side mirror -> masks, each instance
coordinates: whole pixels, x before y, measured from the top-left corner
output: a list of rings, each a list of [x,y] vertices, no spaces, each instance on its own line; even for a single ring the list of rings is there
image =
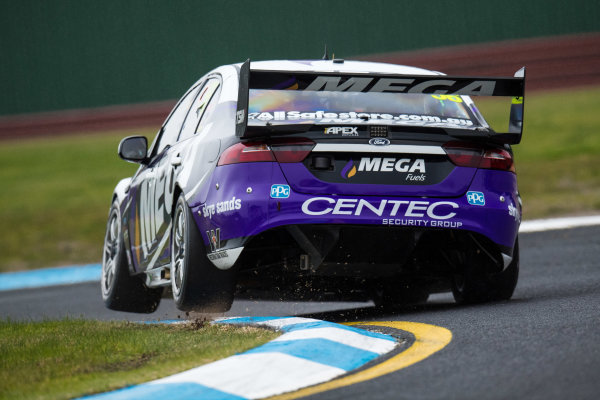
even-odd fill
[[[144,163],[147,159],[147,141],[146,137],[142,136],[132,136],[122,139],[118,148],[118,153],[121,158],[127,161],[135,163]]]

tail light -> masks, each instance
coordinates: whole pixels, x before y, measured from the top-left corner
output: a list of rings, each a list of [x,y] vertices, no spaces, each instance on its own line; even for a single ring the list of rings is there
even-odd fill
[[[271,148],[278,162],[283,163],[291,163],[302,162],[310,153],[315,146],[315,144],[312,140],[306,139],[281,139],[271,143]]]
[[[281,163],[289,163],[302,162],[310,153],[316,144],[312,140],[305,139],[288,138],[290,139],[277,139],[273,140],[268,143],[262,142],[246,142],[238,143],[226,149],[222,154],[218,162],[218,166],[238,163],[257,162],[272,162],[277,161]]]
[[[459,142],[448,142],[443,147],[452,162],[458,166],[488,169],[494,169],[515,172],[515,168],[512,155],[507,150],[498,147],[484,146]]]
[[[271,162],[275,161],[273,154],[268,146],[264,143],[246,142],[248,143],[238,143],[226,149],[219,158],[218,165],[224,165],[240,163],[255,162]]]

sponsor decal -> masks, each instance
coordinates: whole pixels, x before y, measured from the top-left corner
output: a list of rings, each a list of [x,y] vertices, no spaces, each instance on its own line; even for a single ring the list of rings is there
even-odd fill
[[[220,250],[222,246],[220,239],[220,228],[213,230],[207,230],[206,232],[211,249],[211,253],[206,254],[210,260],[215,260],[223,258],[227,258],[229,256],[225,250]]]
[[[435,220],[448,220],[456,216],[454,210],[459,208],[459,204],[448,201],[438,201],[434,202],[426,201],[388,200],[385,199],[378,202],[361,198],[349,198],[314,197],[304,201],[301,208],[302,212],[307,215],[313,216],[328,215],[349,215],[360,216],[364,214],[385,217],[384,221],[389,222],[389,220],[395,221],[394,217],[422,218],[425,217]]]
[[[243,110],[238,110],[236,113],[236,124],[240,124],[244,122],[245,118],[245,109],[241,109]]]
[[[391,172],[406,173],[405,181],[426,181],[426,165],[424,159],[398,158],[362,157],[357,168],[351,159],[341,171],[342,178],[347,179],[351,178],[359,172],[371,172],[382,173]]]
[[[138,200],[139,212],[136,216],[136,223],[139,223],[139,229],[136,233],[136,239],[140,242],[144,259],[148,256],[154,243],[159,239],[158,236],[161,229],[169,221],[173,203],[174,181],[174,174],[163,172],[158,179],[145,179],[141,182],[139,196]]]
[[[331,112],[320,110],[315,112],[297,111],[276,111],[250,112],[248,115],[248,120],[270,121],[293,121],[302,120],[319,121],[320,123],[341,124],[364,124],[367,120],[370,124],[374,122],[384,123],[387,125],[393,124],[402,125],[429,125],[434,124],[453,125],[465,127],[473,126],[472,120],[461,118],[447,118],[433,115],[411,114],[398,114],[378,113],[356,112],[352,111],[346,112]],[[349,129],[347,136],[358,136],[358,132],[352,131],[353,127],[331,127],[325,129],[325,134],[337,134],[342,133],[337,129]],[[329,132],[326,130],[334,128]]]
[[[371,92],[415,93],[450,94],[492,96],[497,82],[490,80],[468,80],[461,82],[451,79],[436,78],[434,79],[394,78],[388,77],[354,77],[345,78],[342,82],[342,77],[337,76],[318,76],[303,90],[324,91]]]
[[[382,224],[386,225],[413,226],[434,227],[453,228],[457,228],[462,227],[463,223],[459,221],[443,220],[425,220],[403,219],[383,219]]]
[[[348,179],[356,175],[357,170],[352,159],[344,166],[340,174],[344,179]]]
[[[371,145],[380,146],[385,146],[390,145],[390,141],[386,138],[373,138],[369,140],[369,144]]]
[[[413,160],[409,158],[381,158],[377,157],[373,158],[367,157],[363,157],[360,161],[358,171],[377,172],[414,172],[425,173],[426,171],[425,163],[424,159],[415,159]]]
[[[509,204],[508,207],[508,211],[509,215],[513,217],[515,221],[520,222],[520,214],[517,208],[511,204]]]
[[[218,202],[214,204],[207,205],[203,205],[201,211],[201,216],[212,218],[213,215],[222,213],[241,209],[242,204],[242,200],[238,199],[234,196],[230,200]]]
[[[470,205],[483,206],[485,206],[485,198],[484,193],[477,191],[468,191],[466,197],[467,195],[467,200]]]
[[[329,135],[334,135],[349,136],[359,136],[359,135],[357,131],[357,127],[330,127],[324,129],[324,134]]]
[[[289,198],[290,194],[290,186],[285,184],[275,184],[271,186],[270,195],[271,198],[279,198],[277,199],[285,198]]]
[[[431,97],[440,100],[442,103],[444,100],[453,101],[451,102],[461,103],[463,102],[461,97],[457,95],[437,95],[433,94],[435,95],[431,95]]]

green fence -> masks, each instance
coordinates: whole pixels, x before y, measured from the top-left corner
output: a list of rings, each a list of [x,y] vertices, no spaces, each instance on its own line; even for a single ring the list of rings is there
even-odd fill
[[[418,1],[370,0],[307,0],[203,1],[81,0],[69,1],[47,0],[1,0],[0,5],[0,115],[151,101],[176,98],[196,79],[213,67],[246,59],[278,59],[321,58],[325,42],[336,56],[346,58],[358,55],[469,43],[585,32],[600,31],[600,3],[592,0],[508,0],[496,1],[474,0],[453,1],[441,0]]]

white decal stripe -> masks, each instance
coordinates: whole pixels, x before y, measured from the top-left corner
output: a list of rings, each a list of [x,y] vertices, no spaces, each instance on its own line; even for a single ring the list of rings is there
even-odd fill
[[[329,380],[347,372],[342,369],[325,365],[304,359],[281,353],[261,353],[257,354],[243,354],[234,356],[203,366],[152,382],[150,384],[196,383],[245,398],[255,399],[280,394]],[[269,373],[256,373],[267,369]]]
[[[287,333],[272,341],[273,342],[310,339],[325,339],[360,349],[377,353],[382,354],[389,352],[396,346],[396,342],[363,335],[353,331],[331,327],[325,328],[317,328],[294,331]]]
[[[165,232],[166,232],[163,236],[154,255],[148,265],[147,268],[149,270],[153,269],[155,264],[160,256],[163,254],[163,251],[166,244],[170,237],[170,233],[172,229],[172,222],[170,222]]]
[[[519,231],[521,233],[544,231],[551,230],[566,229],[587,226],[600,225],[600,215],[593,216],[570,217],[562,218],[545,219],[524,221],[521,225]]]
[[[425,154],[444,155],[447,153],[439,146],[400,145],[393,145],[381,146],[366,144],[327,143],[317,143],[312,152],[351,152],[374,153],[386,153],[409,154]]]

